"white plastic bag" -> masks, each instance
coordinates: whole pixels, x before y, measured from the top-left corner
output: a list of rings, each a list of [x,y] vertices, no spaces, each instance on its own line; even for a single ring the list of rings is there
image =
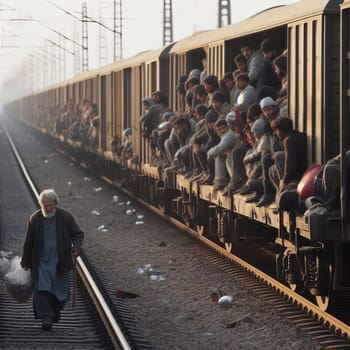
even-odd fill
[[[17,270],[17,269],[21,268],[21,257],[17,256],[16,256],[12,258],[10,262],[11,264],[10,270],[7,272],[12,272]]]
[[[11,260],[5,257],[4,257],[0,259],[0,275],[1,273],[4,277],[10,270],[11,266]]]
[[[11,267],[9,272],[5,276],[5,285],[10,296],[16,301],[20,303],[25,303],[31,296],[33,291],[33,287],[30,270],[24,270],[20,264],[21,258],[17,256],[11,260]]]

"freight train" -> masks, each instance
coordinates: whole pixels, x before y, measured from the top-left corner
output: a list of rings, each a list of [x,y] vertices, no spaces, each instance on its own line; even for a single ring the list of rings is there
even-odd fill
[[[6,113],[45,133],[91,167],[99,169],[105,175],[119,182],[129,190],[196,230],[198,234],[212,237],[230,252],[243,239],[257,243],[266,241],[276,247],[276,269],[278,278],[294,289],[311,296],[322,310],[327,310],[336,302],[336,298],[350,287],[349,274],[350,222],[346,180],[349,176],[345,164],[346,151],[350,149],[348,134],[350,127],[350,1],[330,0],[303,0],[290,5],[270,8],[240,22],[215,30],[199,32],[155,51],[148,51],[28,95],[7,104]],[[288,114],[293,121],[295,128],[307,134],[307,150],[308,164],[323,164],[339,153],[341,161],[341,207],[338,215],[316,214],[307,218],[296,210],[282,210],[274,204],[264,207],[256,207],[254,203],[245,203],[244,196],[237,194],[224,196],[209,185],[200,185],[176,173],[165,174],[152,164],[150,144],[142,136],[140,117],[143,113],[143,99],[157,90],[162,92],[169,97],[169,104],[174,111],[182,108],[177,88],[179,77],[187,74],[193,69],[206,70],[210,74],[220,77],[235,68],[233,57],[240,52],[240,42],[248,40],[259,45],[264,38],[271,38],[279,52],[288,51]],[[53,121],[48,119],[51,111],[69,103],[77,104],[87,98],[97,107],[99,118],[97,143],[94,148],[87,147],[48,126]],[[115,156],[114,141],[122,138],[123,129],[131,128],[134,158],[124,161]]]

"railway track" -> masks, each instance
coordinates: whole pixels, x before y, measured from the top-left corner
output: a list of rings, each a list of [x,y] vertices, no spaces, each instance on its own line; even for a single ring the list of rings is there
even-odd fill
[[[350,344],[348,340],[350,335],[350,329],[349,325],[350,318],[345,315],[338,314],[338,316],[322,311],[312,302],[296,293],[287,286],[277,281],[268,274],[244,260],[238,256],[227,252],[226,248],[221,246],[207,238],[205,235],[201,234],[178,221],[172,217],[165,214],[163,210],[159,209],[122,188],[117,188],[123,192],[131,198],[140,203],[169,222],[170,222],[189,234],[195,239],[211,248],[212,253],[208,253],[208,258],[210,262],[217,265],[233,276],[233,278],[238,279],[256,294],[268,301],[287,318],[291,320],[299,327],[306,332],[326,349],[350,349]],[[103,180],[113,186],[116,186],[115,182],[107,177],[102,176]],[[64,154],[74,161],[79,161],[67,154],[61,149],[55,149]],[[82,163],[83,166],[86,167],[86,163]]]
[[[123,301],[113,297],[114,293],[112,287],[108,285],[108,279],[104,276],[102,271],[97,271],[89,262],[83,251],[82,256],[77,258],[76,266],[78,279],[78,290],[74,308],[68,304],[62,314],[61,322],[56,325],[51,332],[42,332],[38,323],[33,320],[32,306],[30,302],[19,304],[13,301],[7,294],[4,283],[0,280],[0,349],[25,349],[29,348],[42,349],[151,349],[150,345],[137,330],[134,320]],[[12,139],[3,123],[0,124],[1,133],[7,135],[8,143],[3,142],[2,158],[4,163],[13,165],[15,157],[31,193],[21,194],[36,200],[39,192],[30,177]],[[13,226],[13,222],[19,222],[18,218],[11,217],[6,226],[6,219],[1,220],[0,247],[6,246],[18,251],[23,237],[15,237],[5,230],[19,230]],[[16,203],[12,203],[11,190],[9,189],[7,198],[2,198],[2,217],[7,209],[5,205],[10,204],[8,210],[9,212]],[[13,189],[18,185],[18,169],[17,176],[6,174],[9,183],[2,185]],[[35,209],[34,200],[30,206]],[[20,187],[27,187],[22,183]]]

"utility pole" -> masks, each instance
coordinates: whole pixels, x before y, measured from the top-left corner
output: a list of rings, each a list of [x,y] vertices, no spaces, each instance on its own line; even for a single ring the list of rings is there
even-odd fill
[[[57,59],[56,50],[55,46],[51,43],[50,46],[50,50],[49,52],[50,56],[56,57],[55,58],[55,60],[51,61],[50,67],[51,69],[51,73],[50,77],[51,83],[52,84],[57,82],[57,74],[56,63]]]
[[[49,71],[48,73],[49,66],[48,61],[46,57],[49,55],[48,50],[48,42],[46,42],[44,47],[43,49],[44,55],[42,55],[43,63],[42,61],[43,77],[43,87],[45,87],[49,85]]]
[[[122,0],[114,0],[114,24],[113,28],[114,46],[114,52],[113,56],[114,60],[115,61],[119,59],[122,59]],[[118,27],[118,23],[119,21],[119,25]]]
[[[60,35],[59,37],[59,46],[60,46],[58,58],[59,58],[59,81],[65,80],[66,78],[66,62],[65,45],[65,41]]]
[[[166,45],[172,42],[173,42],[173,26],[172,5],[172,0],[164,0],[163,3],[163,45]]]
[[[73,49],[74,55],[74,76],[76,76],[80,74],[81,72],[81,68],[80,59],[81,55],[80,51],[81,47],[80,45],[74,45]],[[80,22],[75,22],[74,25],[74,32],[73,36],[75,41],[79,41],[80,40],[79,23]]]
[[[220,28],[227,25],[231,24],[231,0],[219,0],[219,2],[218,7],[219,5],[218,12],[218,27]]]
[[[89,67],[88,60],[88,28],[87,9],[87,5],[85,1],[82,5],[82,71],[84,72],[88,71]]]
[[[99,67],[102,67],[106,65],[107,63],[107,45],[106,30],[101,26],[99,26]],[[103,18],[102,7],[100,3],[99,12],[99,20],[102,24],[103,22]]]

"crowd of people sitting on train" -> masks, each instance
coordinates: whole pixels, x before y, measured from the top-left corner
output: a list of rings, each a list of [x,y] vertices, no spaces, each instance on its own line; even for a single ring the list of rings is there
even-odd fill
[[[180,77],[177,89],[180,101],[181,111],[173,111],[168,105],[167,97],[161,91],[157,91],[143,101],[145,112],[141,118],[143,136],[149,141],[152,151],[152,164],[161,167],[166,176],[173,172],[184,174],[185,178],[198,183],[213,185],[213,191],[222,191],[223,196],[235,193],[248,194],[246,202],[256,202],[258,206],[266,206],[274,201],[276,192],[296,185],[307,166],[306,135],[293,129],[293,121],[288,117],[287,104],[287,53],[278,53],[272,40],[266,39],[261,42],[260,49],[255,49],[248,43],[242,43],[239,54],[234,59],[237,69],[232,72],[228,72],[222,77],[206,74],[205,70],[192,69],[187,76]]]
[[[288,87],[287,72],[287,52],[278,53],[272,40],[264,39],[257,50],[248,43],[242,43],[239,54],[233,58],[237,68],[232,72],[228,72],[220,79],[216,76],[206,74],[205,59],[203,63],[204,70],[192,69],[187,76],[181,76],[178,83],[177,90],[181,106],[179,111],[173,111],[168,104],[168,98],[159,90],[143,100],[144,113],[141,119],[143,135],[149,142],[152,152],[152,164],[159,167],[166,177],[172,172],[183,174],[186,179],[202,184],[213,185],[213,191],[221,191],[222,195],[227,196],[237,193],[244,195],[246,203],[256,203],[257,207],[266,206],[279,199],[282,193],[298,189],[304,195],[306,186],[313,185],[314,181],[307,172],[307,138],[305,133],[295,130],[288,111],[287,91]],[[335,172],[339,180],[339,156],[336,161],[332,160],[319,170],[322,177],[322,191],[317,200],[326,202],[328,211],[338,210],[340,204],[340,196],[339,181],[334,181]],[[300,182],[304,174],[305,179]]]
[[[142,135],[149,143],[152,155],[151,165],[158,167],[166,178],[171,173],[182,173],[187,180],[202,184],[213,185],[213,191],[220,191],[225,197],[237,193],[246,195],[246,202],[255,204],[259,207],[271,204],[279,193],[289,189],[295,189],[307,167],[307,135],[294,129],[292,120],[288,113],[287,88],[287,52],[278,53],[272,40],[266,39],[261,42],[259,49],[255,49],[250,43],[241,43],[240,53],[233,58],[237,70],[225,73],[223,77],[207,74],[203,59],[203,69],[192,69],[188,75],[179,77],[177,88],[180,108],[175,111],[169,105],[167,96],[161,91],[156,91],[142,100],[144,112],[140,119]],[[39,124],[48,130],[80,142],[89,149],[96,150],[99,143],[99,118],[96,106],[86,99],[75,106],[70,100],[66,106],[47,111],[43,106],[39,106],[37,115]],[[111,143],[113,151],[120,160],[132,159],[132,130],[128,128],[123,131],[123,141],[116,136]],[[339,202],[339,194],[332,201],[337,208]]]
[[[58,106],[49,110],[43,105],[38,105],[35,115],[36,119],[36,123],[49,132],[65,136],[65,137],[74,141],[81,141],[82,146],[91,150],[97,150],[99,143],[99,122],[100,118],[98,114],[97,105],[92,103],[89,99],[85,99],[74,105],[72,100],[68,101],[67,105],[63,106]]]

